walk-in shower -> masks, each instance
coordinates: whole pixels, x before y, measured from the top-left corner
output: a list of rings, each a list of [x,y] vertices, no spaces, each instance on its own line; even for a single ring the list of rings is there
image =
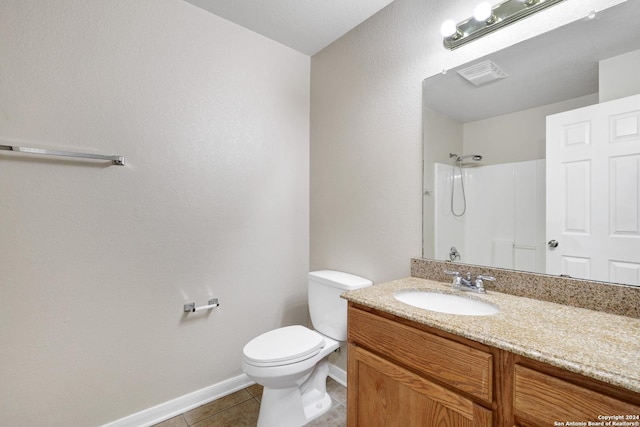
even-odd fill
[[[471,159],[475,161],[481,161],[483,157],[477,154],[472,154],[461,156],[456,155],[458,154],[450,153],[449,156],[451,158],[455,158],[455,164],[451,176],[451,212],[455,217],[459,217],[463,216],[466,211],[467,204],[466,203],[466,198],[464,184],[463,166],[463,162],[468,159]],[[455,166],[457,166],[460,174],[460,183],[462,195],[463,207],[462,212],[458,213],[455,211],[454,206],[455,180]]]

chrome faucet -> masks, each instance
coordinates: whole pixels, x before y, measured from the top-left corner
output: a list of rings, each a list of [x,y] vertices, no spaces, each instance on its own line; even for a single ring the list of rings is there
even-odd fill
[[[493,281],[497,280],[494,277],[485,275],[477,275],[475,280],[472,280],[471,272],[468,272],[464,278],[459,272],[455,271],[445,270],[444,273],[448,274],[453,276],[452,281],[452,288],[461,290],[465,291],[469,291],[477,293],[485,293],[484,281]]]

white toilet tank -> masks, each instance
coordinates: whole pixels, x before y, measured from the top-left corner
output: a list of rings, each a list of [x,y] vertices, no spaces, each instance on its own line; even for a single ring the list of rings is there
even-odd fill
[[[309,273],[308,290],[308,304],[312,323],[315,330],[324,335],[339,341],[346,341],[347,335],[347,301],[339,297],[341,294],[347,291],[370,286],[374,283],[369,280],[352,274],[329,270],[322,270]]]

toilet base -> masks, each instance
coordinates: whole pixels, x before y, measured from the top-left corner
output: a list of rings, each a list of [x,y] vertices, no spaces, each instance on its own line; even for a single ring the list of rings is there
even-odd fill
[[[261,401],[257,427],[300,427],[328,411],[332,405],[331,398],[326,391],[326,381],[329,370],[329,362],[325,359],[318,364],[308,379],[300,386],[295,386],[284,388],[264,388]]]

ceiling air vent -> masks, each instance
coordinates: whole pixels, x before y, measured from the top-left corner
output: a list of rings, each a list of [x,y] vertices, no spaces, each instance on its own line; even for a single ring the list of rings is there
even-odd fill
[[[492,61],[488,60],[465,68],[458,71],[458,74],[474,85],[479,86],[501,79],[508,77],[508,75],[495,64]]]

